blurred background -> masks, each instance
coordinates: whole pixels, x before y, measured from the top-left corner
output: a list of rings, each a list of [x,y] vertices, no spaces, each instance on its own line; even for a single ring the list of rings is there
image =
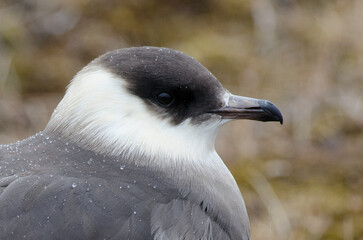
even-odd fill
[[[194,57],[211,70],[232,93],[252,97],[268,99],[275,103],[284,115],[284,125],[247,121],[234,122],[222,128],[217,141],[217,149],[236,178],[245,199],[250,217],[252,238],[256,240],[263,239],[342,239],[346,240],[363,239],[363,1],[357,0],[195,0],[117,0],[110,1],[70,0],[0,0],[0,145],[27,137],[44,128],[54,108],[63,96],[66,86],[74,75],[91,60],[106,51],[132,46],[149,45],[173,48]]]

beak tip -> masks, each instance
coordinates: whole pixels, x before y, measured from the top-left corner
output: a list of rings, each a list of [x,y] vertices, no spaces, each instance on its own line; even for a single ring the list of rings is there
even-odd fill
[[[280,111],[276,108],[278,110],[274,112],[277,119],[277,121],[279,121],[282,126],[284,121],[283,118],[283,117]]]
[[[275,112],[279,122],[280,122],[281,125],[283,125],[284,119],[283,121],[283,117],[280,111],[278,110],[279,111]]]
[[[283,124],[283,117],[280,111],[274,104],[269,101],[265,100],[259,100],[259,104],[262,109],[271,116],[271,120],[274,121],[279,121],[282,126]],[[273,119],[275,120],[272,120]]]

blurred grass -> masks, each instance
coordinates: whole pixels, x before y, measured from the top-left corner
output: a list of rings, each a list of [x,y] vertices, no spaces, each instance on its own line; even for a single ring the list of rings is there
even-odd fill
[[[231,92],[242,95],[268,99],[277,104],[284,114],[285,123],[282,127],[273,123],[260,123],[247,121],[231,123],[222,130],[217,141],[217,149],[232,171],[243,192],[251,219],[252,239],[363,239],[363,16],[363,2],[358,0],[343,1],[281,0],[230,0],[220,1],[134,0],[110,1],[68,0],[64,1],[28,0],[2,0],[0,4],[0,143],[6,143],[23,138],[43,129],[53,109],[61,98],[65,87],[76,72],[91,60],[106,51],[130,46],[149,45],[169,47],[182,51],[196,58],[212,71]]]

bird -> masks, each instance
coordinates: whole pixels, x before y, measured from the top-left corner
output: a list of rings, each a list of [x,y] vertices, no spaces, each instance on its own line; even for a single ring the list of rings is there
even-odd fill
[[[214,75],[195,59],[181,52],[167,48],[145,46],[124,48],[108,52],[96,58],[76,74],[67,88],[65,95],[53,112],[45,129],[26,139],[9,144],[0,146],[0,239],[140,239],[169,240],[188,239],[250,239],[250,225],[244,200],[234,178],[215,150],[216,134],[221,126],[234,119],[283,122],[282,113],[270,101],[234,95],[224,88]]]

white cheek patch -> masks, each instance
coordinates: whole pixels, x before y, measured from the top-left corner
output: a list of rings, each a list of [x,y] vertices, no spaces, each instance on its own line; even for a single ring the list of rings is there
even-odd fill
[[[158,160],[153,163],[137,163],[141,164],[148,164],[169,165],[164,162],[175,165],[175,161],[184,161],[200,159],[200,161],[207,161],[211,155],[219,156],[215,153],[214,144],[216,135],[220,125],[220,119],[216,118],[196,125],[187,120],[177,125],[172,125],[167,118],[163,119],[148,109],[143,100],[127,91],[125,80],[98,66],[90,66],[77,74],[70,85],[64,97],[53,114],[47,126],[46,131],[54,132],[84,148],[104,154],[118,156],[123,154],[144,156],[148,156],[149,161]],[[225,94],[224,100],[228,102],[229,94]]]

